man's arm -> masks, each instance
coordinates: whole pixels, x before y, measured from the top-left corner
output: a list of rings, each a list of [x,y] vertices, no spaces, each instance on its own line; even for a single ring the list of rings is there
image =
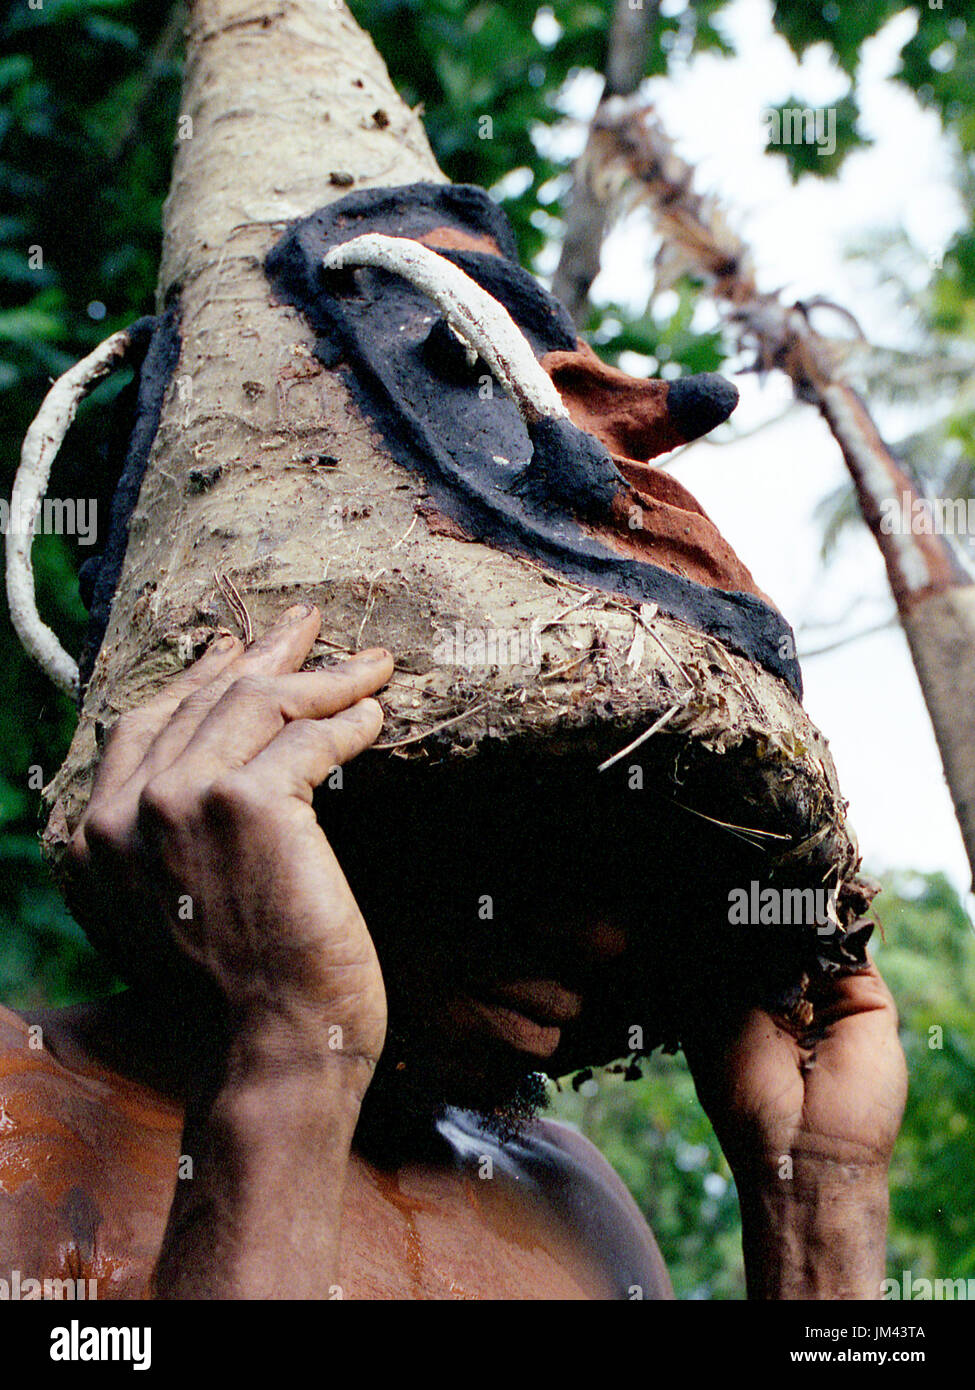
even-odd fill
[[[342,1296],[338,1272],[341,1212],[352,1139],[368,1075],[336,1054],[314,1066],[286,1064],[280,1068],[252,1061],[239,1066],[210,1101],[195,1101],[187,1116],[182,1149],[194,1160],[193,1181],[179,1183],[153,1281],[154,1296],[167,1299],[226,1298],[310,1299]]]
[[[805,1169],[800,1159],[788,1181],[770,1173],[765,1181],[739,1186],[744,1261],[748,1295],[750,1299],[821,1300],[879,1298],[885,1267],[888,1196],[887,1173],[824,1172],[818,1163]]]
[[[893,999],[873,963],[857,974],[824,982],[816,1002],[815,1035],[799,1036],[763,1010],[753,1009],[730,1030],[717,1024],[697,1030],[684,1044],[700,1098],[710,1117],[736,1179],[741,1207],[746,1274],[749,1297],[779,1299],[878,1299],[883,1281],[888,1207],[888,1166],[906,1098],[906,1070]]]
[[[74,908],[126,926],[116,945],[130,980],[151,971],[146,987],[169,990],[182,1005],[181,1040],[194,1062],[182,1151],[193,1163],[192,1179],[179,1182],[152,1285],[156,1297],[328,1297],[337,1285],[341,1209],[352,1134],[385,1035],[385,991],[372,942],[344,876],[314,816],[312,793],[331,771],[369,746],[381,730],[382,710],[368,695],[387,681],[393,666],[386,652],[365,652],[330,671],[298,672],[320,628],[318,612],[305,606],[291,611],[249,650],[226,638],[154,701],[120,723],[109,741],[89,807],[71,845]]]

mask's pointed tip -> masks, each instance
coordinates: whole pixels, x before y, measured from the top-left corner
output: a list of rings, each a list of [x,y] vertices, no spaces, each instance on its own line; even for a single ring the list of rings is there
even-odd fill
[[[689,441],[700,437],[728,419],[739,402],[739,391],[733,383],[717,373],[702,373],[680,378],[670,383],[667,398],[668,411],[673,422]]]

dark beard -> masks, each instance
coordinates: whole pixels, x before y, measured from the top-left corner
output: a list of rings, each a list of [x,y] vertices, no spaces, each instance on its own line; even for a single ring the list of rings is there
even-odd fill
[[[453,1108],[474,1112],[481,1127],[502,1143],[518,1138],[549,1102],[544,1074],[534,1071],[519,1072],[504,1080],[458,1082],[457,1077],[439,1066],[436,1059],[443,1053],[443,1039],[425,1038],[423,1028],[400,1033],[391,1023],[384,1050],[362,1104],[355,1136],[356,1151],[379,1167],[394,1168],[408,1161],[442,1162],[452,1155],[436,1124]]]

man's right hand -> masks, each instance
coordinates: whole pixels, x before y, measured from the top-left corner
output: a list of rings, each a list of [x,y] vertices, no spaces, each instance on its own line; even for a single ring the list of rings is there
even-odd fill
[[[300,1053],[306,1066],[337,1056],[361,1060],[368,1077],[383,1047],[386,1022],[385,990],[373,943],[342,871],[317,821],[312,803],[313,788],[375,741],[382,724],[382,708],[370,695],[388,682],[394,663],[384,650],[363,651],[332,670],[299,671],[319,631],[320,613],[308,605],[297,605],[249,648],[226,636],[151,701],[121,718],[110,735],[88,807],[68,849],[72,905],[82,922],[94,913],[111,932],[129,978],[146,975],[145,962],[191,961],[224,999],[233,1033],[275,1065],[274,1052]]]

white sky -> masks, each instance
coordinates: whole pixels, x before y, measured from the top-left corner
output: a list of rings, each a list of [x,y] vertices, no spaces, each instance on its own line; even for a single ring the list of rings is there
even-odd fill
[[[874,342],[896,342],[903,325],[869,265],[845,262],[844,250],[871,230],[899,224],[925,251],[940,252],[964,215],[951,180],[950,151],[935,117],[922,111],[910,93],[888,80],[901,45],[912,35],[918,17],[902,13],[865,47],[862,60],[861,127],[876,144],[847,158],[839,180],[790,183],[784,162],[762,154],[767,134],[764,112],[794,95],[813,108],[826,106],[843,94],[847,82],[817,47],[798,65],[783,39],[773,36],[768,0],[738,0],[718,19],[742,55],[734,60],[704,55],[645,87],[680,152],[698,167],[698,190],[718,192],[754,251],[761,286],[793,297],[822,294],[852,310]],[[756,437],[716,448],[701,442],[678,459],[673,471],[695,494],[798,631],[800,651],[872,625],[893,611],[880,553],[864,527],[850,535],[826,571],[818,560],[821,528],[812,516],[817,503],[847,477],[839,451],[813,408],[803,406]],[[930,726],[903,636],[896,627],[803,662],[807,710],[829,739],[868,872],[893,867],[945,870],[963,893],[970,886],[968,867]],[[619,228],[607,242],[594,295],[642,308],[649,286],[653,243],[633,221]],[[747,430],[780,414],[792,398],[789,384],[777,373],[762,386],[754,375],[740,375],[735,430]],[[601,85],[595,78],[575,83],[569,109],[582,120],[562,137],[578,150]],[[905,429],[903,409],[895,416],[879,411],[878,422],[894,437]],[[839,627],[805,631],[844,618]]]

